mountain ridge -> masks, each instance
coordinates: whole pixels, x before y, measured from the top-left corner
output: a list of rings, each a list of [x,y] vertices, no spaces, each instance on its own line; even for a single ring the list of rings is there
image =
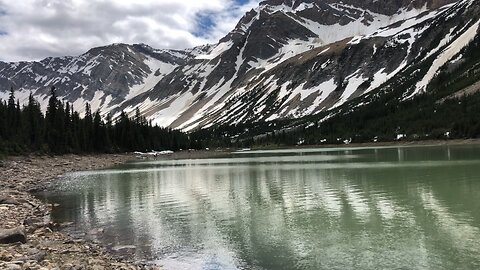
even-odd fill
[[[131,111],[138,107],[148,118],[157,124],[187,130],[219,124],[233,124],[245,121],[266,121],[275,119],[300,117],[335,108],[352,99],[374,90],[397,74],[401,70],[418,59],[413,55],[433,53],[425,50],[426,39],[417,39],[422,31],[414,28],[429,27],[428,23],[448,12],[452,17],[461,7],[462,3],[474,5],[474,1],[341,1],[321,1],[315,0],[293,1],[267,0],[246,14],[239,22],[236,27],[216,44],[202,46],[187,50],[156,50],[145,45],[111,45],[116,50],[108,51],[109,46],[95,48],[80,56],[91,55],[90,63],[85,59],[84,67],[68,76],[85,89],[75,88],[70,92],[68,80],[54,73],[41,82],[43,86],[35,88],[35,81],[40,75],[32,71],[31,77],[19,75],[26,66],[4,63],[0,63],[0,87],[6,90],[9,83],[20,89],[20,97],[32,91],[39,100],[46,100],[48,85],[56,84],[60,97],[74,104],[75,109],[81,111],[83,103],[90,102],[94,110],[100,109],[104,112],[118,113],[122,110]],[[56,66],[59,71],[73,65],[74,58],[59,58]],[[461,29],[455,29],[449,34],[452,40]],[[374,9],[392,15],[383,15],[364,8]],[[96,55],[104,61],[94,66]],[[335,14],[337,21],[321,14]],[[90,79],[86,88],[78,82]],[[42,69],[31,63],[37,73]],[[383,3],[389,8],[382,8],[379,2]],[[85,76],[75,76],[81,71]],[[45,59],[39,62],[47,65]],[[4,71],[10,65],[10,72]]]

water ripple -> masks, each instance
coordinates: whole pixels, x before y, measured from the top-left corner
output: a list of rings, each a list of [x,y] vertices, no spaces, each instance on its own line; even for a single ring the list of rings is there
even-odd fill
[[[480,147],[450,147],[443,147],[352,149],[273,151],[236,154],[230,158],[195,160],[157,161],[130,164],[110,170],[69,174],[47,198],[63,205],[52,213],[56,221],[75,221],[75,231],[80,232],[103,227],[106,231],[98,239],[113,246],[136,246],[135,256],[141,260],[152,260],[168,269],[450,269],[454,268],[475,269],[480,265],[480,182],[477,177],[480,173]]]

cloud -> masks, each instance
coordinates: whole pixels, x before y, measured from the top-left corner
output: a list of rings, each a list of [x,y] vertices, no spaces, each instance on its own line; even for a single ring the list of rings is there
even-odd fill
[[[36,60],[51,56],[78,55],[93,47],[116,43],[145,43],[156,48],[173,48],[180,49],[215,42],[231,30],[244,13],[258,4],[259,0],[100,0],[0,0],[0,61]]]

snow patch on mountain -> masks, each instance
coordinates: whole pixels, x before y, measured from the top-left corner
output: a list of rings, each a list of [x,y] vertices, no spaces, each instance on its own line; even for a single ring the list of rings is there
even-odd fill
[[[216,58],[223,53],[229,49],[233,46],[233,42],[229,41],[227,42],[223,42],[214,47],[208,54],[200,54],[195,57],[195,59],[202,60],[212,60]]]
[[[129,92],[125,99],[128,100],[145,92],[154,88],[157,83],[167,75],[174,71],[177,66],[172,64],[163,62],[158,60],[151,57],[147,57],[145,61],[144,61],[148,66],[151,72],[143,81],[142,83],[135,85],[131,87]]]
[[[407,98],[411,98],[413,96],[417,94],[425,91],[429,83],[435,76],[438,72],[441,67],[445,65],[448,61],[452,59],[459,54],[461,50],[471,42],[475,37],[477,35],[480,23],[480,19],[460,36],[451,43],[434,61],[431,66],[422,80],[417,83],[415,91]]]
[[[153,124],[156,124],[160,126],[167,126],[171,125],[171,123],[177,119],[177,114],[182,112],[187,109],[192,102],[194,97],[191,92],[187,92],[174,96],[169,99],[170,105],[169,107],[154,114],[153,120]]]

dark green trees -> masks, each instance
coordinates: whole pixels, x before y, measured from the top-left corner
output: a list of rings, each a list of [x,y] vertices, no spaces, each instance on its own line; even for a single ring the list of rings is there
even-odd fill
[[[28,139],[27,139],[26,143],[31,146],[31,148],[37,149],[41,149],[43,141],[44,134],[43,115],[40,106],[37,101],[33,97],[30,92],[28,103],[26,107],[23,112],[23,121],[25,128],[26,135]]]
[[[38,152],[59,154],[70,153],[96,153],[132,151],[170,150],[189,149],[192,144],[188,136],[181,132],[154,126],[143,117],[137,108],[133,117],[129,117],[125,112],[121,112],[115,121],[111,115],[103,116],[99,111],[92,113],[90,105],[86,103],[85,110],[85,117],[82,119],[69,103],[64,103],[58,99],[54,86],[52,88],[45,115],[43,115],[40,104],[30,95],[28,101],[24,107],[20,108],[19,101],[15,99],[15,93],[12,87],[7,103],[0,100],[0,151],[8,154]]]

